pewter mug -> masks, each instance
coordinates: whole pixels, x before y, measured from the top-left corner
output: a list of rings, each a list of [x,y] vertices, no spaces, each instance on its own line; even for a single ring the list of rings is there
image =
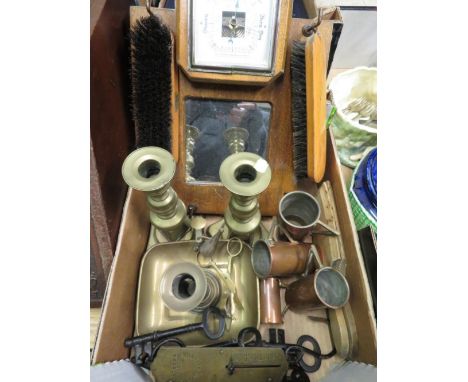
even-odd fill
[[[318,202],[313,196],[306,192],[300,191],[294,191],[288,193],[281,198],[279,205],[279,211],[278,216],[279,224],[283,231],[293,239],[300,242],[307,234],[312,233],[316,226],[320,226],[329,232],[315,232],[319,233],[337,235],[337,233],[325,224],[319,220],[321,212],[320,206]]]

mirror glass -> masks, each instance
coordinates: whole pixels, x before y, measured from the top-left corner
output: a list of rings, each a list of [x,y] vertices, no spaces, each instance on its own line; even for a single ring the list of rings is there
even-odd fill
[[[223,160],[232,153],[245,151],[255,153],[266,159],[268,137],[271,113],[271,104],[264,102],[209,100],[205,99],[187,98],[185,102],[186,122],[186,182],[219,182],[219,169]]]

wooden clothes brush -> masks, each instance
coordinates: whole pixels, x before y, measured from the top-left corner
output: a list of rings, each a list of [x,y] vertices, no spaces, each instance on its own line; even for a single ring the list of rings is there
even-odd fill
[[[309,177],[316,182],[322,181],[325,172],[326,156],[326,62],[324,44],[321,36],[316,30],[318,24],[308,30],[315,30],[305,41],[294,41],[292,49],[291,62],[292,90],[292,116],[294,151],[294,171],[297,178]],[[303,34],[309,34],[306,27]],[[321,13],[319,13],[319,23],[321,19]]]
[[[169,29],[162,23],[160,19],[151,12],[151,8],[147,6],[149,16],[137,20],[131,27],[130,33],[131,53],[132,101],[133,118],[136,128],[136,135],[137,147],[158,146],[172,152],[176,162],[178,158],[178,114],[174,112],[175,104],[175,94],[178,89],[173,47],[173,38]]]

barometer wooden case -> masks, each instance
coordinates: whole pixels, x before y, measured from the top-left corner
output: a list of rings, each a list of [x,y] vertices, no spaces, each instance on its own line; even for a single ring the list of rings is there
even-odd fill
[[[293,141],[291,121],[291,91],[290,54],[293,41],[303,40],[302,27],[311,24],[311,19],[292,19],[292,0],[178,0],[176,4],[176,10],[152,8],[153,12],[168,26],[174,36],[176,68],[173,92],[175,129],[179,143],[179,158],[173,186],[186,205],[195,204],[198,213],[211,214],[223,214],[229,202],[230,193],[222,184],[219,175],[221,162],[234,152],[242,151],[254,153],[265,159],[270,165],[272,174],[270,186],[258,197],[262,216],[276,215],[280,198],[286,193],[296,188],[293,166]],[[132,25],[138,18],[148,16],[145,7],[132,7],[131,14]]]
[[[186,76],[192,81],[263,86],[273,81],[284,72],[287,46],[286,42],[292,10],[292,1],[288,0],[179,0],[176,5],[177,21],[177,61]]]

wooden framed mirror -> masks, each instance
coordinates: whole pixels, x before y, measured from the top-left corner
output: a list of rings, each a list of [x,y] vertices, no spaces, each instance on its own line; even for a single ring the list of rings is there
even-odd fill
[[[220,73],[203,73],[210,76],[213,82],[200,82],[192,78],[193,73],[188,74],[186,70],[176,70],[177,81],[174,90],[174,112],[179,122],[173,131],[178,131],[179,149],[176,175],[172,185],[186,205],[191,204],[196,205],[198,213],[211,214],[223,214],[227,206],[230,194],[217,179],[215,170],[207,171],[213,175],[212,182],[195,177],[195,181],[186,174],[192,158],[187,153],[187,138],[190,142],[190,128],[186,125],[193,125],[193,102],[203,102],[225,103],[229,105],[230,109],[221,114],[220,120],[226,120],[231,114],[231,110],[245,103],[253,103],[264,113],[268,108],[269,121],[265,143],[265,151],[262,156],[268,161],[272,171],[272,177],[270,185],[259,197],[261,211],[264,216],[271,216],[277,213],[278,203],[284,193],[294,190],[296,185],[293,169],[293,141],[291,121],[291,92],[290,53],[293,41],[303,39],[302,26],[310,24],[311,19],[293,19],[289,13],[289,30],[286,35],[283,74],[263,86],[255,86],[251,84],[221,83],[217,77]],[[176,11],[170,9],[152,8],[153,12],[168,26],[175,38],[176,49],[179,53],[179,33],[186,33],[186,25],[177,23]],[[231,127],[242,127],[244,122],[240,123],[241,126],[232,126],[226,121],[221,132],[215,136],[214,141],[223,146],[215,156],[218,163],[224,155],[219,152],[229,150],[228,146],[222,139],[225,130]],[[322,23],[319,29],[328,41],[332,41],[333,23]],[[131,14],[132,23],[139,18],[147,16],[145,7],[132,7]],[[199,130],[210,128],[194,123]],[[202,156],[211,153],[208,148]],[[329,42],[326,47],[328,59]],[[193,142],[193,151],[197,143]],[[235,77],[240,74],[230,74]],[[269,104],[270,108],[264,106]]]

